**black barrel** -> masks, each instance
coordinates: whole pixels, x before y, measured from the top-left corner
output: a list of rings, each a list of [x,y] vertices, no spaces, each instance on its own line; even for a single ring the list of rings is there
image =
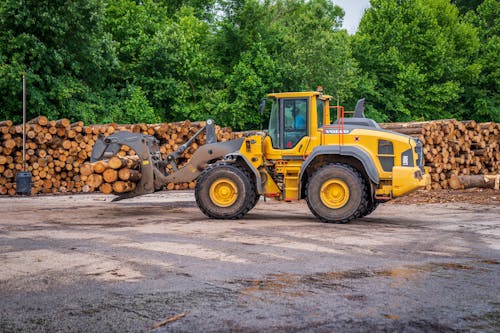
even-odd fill
[[[16,192],[19,194],[25,194],[30,195],[32,186],[31,179],[32,181],[32,176],[30,172],[18,172],[16,176]]]

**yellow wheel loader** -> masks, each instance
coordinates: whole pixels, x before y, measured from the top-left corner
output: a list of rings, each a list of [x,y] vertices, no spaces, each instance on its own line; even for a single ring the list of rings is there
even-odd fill
[[[92,157],[94,161],[114,155],[122,145],[128,145],[137,152],[141,160],[142,178],[135,191],[118,196],[115,201],[160,190],[168,183],[197,181],[195,192],[196,202],[202,212],[210,218],[223,219],[239,219],[256,205],[261,196],[282,201],[297,201],[305,198],[312,213],[321,220],[327,222],[345,223],[373,212],[379,203],[402,196],[430,183],[430,178],[423,165],[422,143],[417,138],[381,129],[376,122],[364,116],[364,100],[359,101],[351,117],[347,117],[343,107],[330,105],[332,97],[316,91],[269,94],[261,103],[261,112],[271,100],[269,126],[266,132],[256,132],[243,138],[217,143],[213,120],[208,120],[205,126],[176,151],[162,161],[157,140],[153,137],[126,132],[119,132],[99,139],[94,146]],[[179,170],[176,163],[191,142],[204,131],[208,142],[196,151],[188,164]],[[167,174],[166,164],[171,164],[173,173]]]

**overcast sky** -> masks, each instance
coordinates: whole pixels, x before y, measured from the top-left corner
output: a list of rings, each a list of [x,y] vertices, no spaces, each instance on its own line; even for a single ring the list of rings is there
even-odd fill
[[[333,0],[333,2],[344,9],[345,13],[343,27],[351,34],[355,33],[357,29],[360,20],[362,16],[365,9],[369,7],[369,0]]]

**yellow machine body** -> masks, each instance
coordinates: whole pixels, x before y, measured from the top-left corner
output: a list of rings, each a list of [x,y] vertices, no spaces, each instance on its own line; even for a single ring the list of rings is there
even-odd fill
[[[215,123],[211,119],[185,143],[162,161],[157,140],[140,134],[123,131],[98,139],[92,151],[92,159],[96,161],[116,154],[122,145],[127,145],[136,151],[141,161],[141,179],[134,191],[123,194],[113,200],[120,200],[160,190],[168,183],[196,180],[195,199],[200,210],[210,218],[225,219],[237,219],[242,217],[257,204],[261,196],[287,201],[305,199],[311,211],[316,217],[325,222],[345,223],[367,215],[374,211],[379,203],[408,193],[429,183],[430,178],[423,167],[422,144],[418,139],[381,129],[373,120],[364,117],[364,100],[359,100],[352,117],[346,117],[343,107],[330,105],[331,97],[317,92],[272,93],[267,97],[273,101],[267,131],[224,142],[216,142]],[[189,161],[181,168],[176,167],[178,160],[194,140],[204,132],[208,143],[198,148]],[[165,168],[168,163],[174,171],[166,175]],[[265,111],[266,99],[261,104],[261,111]]]
[[[430,178],[423,168],[421,147],[416,139],[405,135],[380,129],[374,121],[365,118],[360,120],[361,126],[350,118],[341,118],[338,107],[330,108],[331,96],[323,95],[319,92],[272,93],[268,97],[274,99],[276,115],[271,112],[271,118],[276,116],[276,121],[283,121],[275,129],[278,133],[273,133],[272,119],[267,133],[259,133],[246,137],[238,153],[250,165],[259,184],[259,194],[272,198],[289,201],[303,199],[309,175],[325,163],[344,163],[352,165],[369,180],[373,196],[377,201],[386,201],[394,197],[402,196],[430,183]],[[288,105],[296,108],[295,113],[306,111],[306,127],[300,130],[298,135],[293,134],[294,130],[287,127]],[[334,184],[341,190],[341,184]]]

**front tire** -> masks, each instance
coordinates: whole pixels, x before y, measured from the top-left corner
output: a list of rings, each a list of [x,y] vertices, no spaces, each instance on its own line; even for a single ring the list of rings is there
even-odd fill
[[[346,223],[361,216],[367,209],[368,202],[365,194],[367,190],[366,181],[358,171],[349,165],[333,163],[322,167],[312,175],[307,186],[306,195],[306,199],[309,207],[312,213],[321,220],[325,222],[342,223]]]
[[[211,218],[222,219],[238,219],[244,216],[256,203],[256,192],[254,184],[248,173],[244,170],[233,164],[227,163],[217,163],[208,167],[201,173],[196,185],[195,192],[195,196],[197,204],[201,211],[207,216]]]
[[[360,216],[360,217],[364,217],[369,215],[375,211],[379,204],[379,202],[375,201],[371,202],[369,202],[366,208],[362,213]]]

